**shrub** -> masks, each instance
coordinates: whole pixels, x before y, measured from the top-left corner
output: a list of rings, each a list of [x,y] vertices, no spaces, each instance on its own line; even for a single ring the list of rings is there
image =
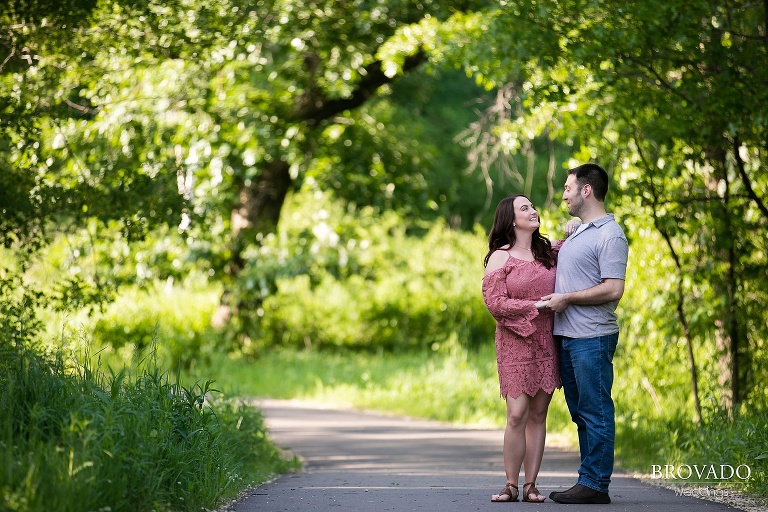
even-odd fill
[[[137,360],[136,356],[145,352],[154,340],[162,340],[157,349],[159,365],[164,368],[186,368],[195,360],[212,350],[216,350],[219,343],[219,334],[211,326],[211,319],[218,304],[219,293],[216,287],[199,288],[188,284],[184,286],[158,285],[148,289],[125,288],[119,297],[100,314],[94,315],[89,322],[92,326],[91,346],[100,351],[104,360],[117,366]]]
[[[339,348],[382,350],[440,349],[453,343],[472,348],[493,338],[494,324],[480,297],[485,242],[482,234],[454,231],[441,222],[422,227],[406,224],[394,214],[377,215],[372,210],[348,211],[321,195],[303,194],[286,206],[284,229],[260,248],[248,253],[249,265],[242,275],[241,287],[255,298],[253,311],[240,311],[253,322],[249,335],[252,346],[243,346],[244,351],[257,352],[269,346]]]

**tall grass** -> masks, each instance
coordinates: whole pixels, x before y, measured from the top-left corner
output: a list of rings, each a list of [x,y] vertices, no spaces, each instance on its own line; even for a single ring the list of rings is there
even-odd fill
[[[184,386],[156,367],[149,357],[137,371],[101,372],[87,364],[68,365],[62,357],[46,358],[35,352],[4,343],[2,349],[0,444],[0,509],[16,511],[170,511],[211,509],[248,486],[296,466],[296,461],[285,460],[267,438],[261,414],[256,410],[222,398],[218,399],[210,381]]]
[[[737,477],[721,482],[714,479],[708,481],[707,485],[731,487],[738,492],[749,492],[760,498],[768,505],[768,412],[764,409],[746,409],[735,418],[728,418],[724,411],[711,411],[707,416],[707,422],[699,427],[686,416],[656,417],[646,410],[647,418],[629,422],[620,417],[617,426],[617,458],[623,468],[646,476],[652,472],[652,465],[670,465],[676,468],[682,465],[714,466],[719,474],[721,465],[728,465],[734,468],[744,465],[748,467],[749,478],[744,481]],[[668,480],[669,484],[682,484],[686,482]],[[746,474],[748,470],[742,470],[741,474]]]

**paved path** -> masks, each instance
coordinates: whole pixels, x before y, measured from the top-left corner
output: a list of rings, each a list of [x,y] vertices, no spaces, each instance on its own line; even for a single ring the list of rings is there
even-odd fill
[[[525,503],[501,504],[490,502],[490,495],[499,491],[505,482],[501,456],[502,431],[458,428],[439,423],[327,408],[313,404],[267,400],[256,403],[264,411],[272,437],[278,445],[300,455],[305,461],[305,471],[283,476],[272,482],[254,489],[225,510],[237,512],[311,511],[318,512],[428,511],[451,512],[518,510],[529,512],[567,509],[613,511],[717,512],[737,510],[724,505],[688,497],[677,496],[674,491],[647,485],[626,475],[615,474],[611,486],[612,504],[587,506],[557,504],[548,499],[542,504]],[[565,490],[575,483],[578,464],[578,453],[547,448],[537,486],[545,495],[554,490]]]

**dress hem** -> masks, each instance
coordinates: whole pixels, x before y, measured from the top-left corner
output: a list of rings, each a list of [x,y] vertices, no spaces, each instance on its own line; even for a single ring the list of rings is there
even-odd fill
[[[524,394],[528,395],[529,397],[534,398],[536,393],[539,391],[543,391],[549,395],[553,395],[555,390],[562,388],[562,385],[555,386],[550,392],[547,388],[542,387],[538,388],[533,395],[526,391],[521,391],[516,395],[509,393],[507,396],[514,399],[518,398]],[[500,394],[500,398],[506,400],[506,397]]]

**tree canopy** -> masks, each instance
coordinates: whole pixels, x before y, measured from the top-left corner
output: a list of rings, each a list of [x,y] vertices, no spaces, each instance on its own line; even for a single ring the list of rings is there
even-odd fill
[[[0,234],[6,247],[29,252],[61,233],[107,241],[109,257],[82,278],[65,278],[60,293],[63,303],[107,296],[111,285],[130,278],[121,265],[123,249],[155,232],[174,233],[176,247],[158,244],[172,263],[182,260],[227,284],[223,305],[227,315],[246,316],[275,286],[243,287],[239,277],[267,271],[253,251],[276,231],[287,195],[298,189],[330,190],[353,209],[395,210],[404,220],[445,218],[452,227],[471,229],[502,191],[496,171],[506,172],[514,187],[526,192],[545,189],[546,204],[557,198],[555,175],[576,162],[594,160],[610,169],[615,187],[609,199],[637,242],[650,230],[661,239],[675,271],[663,292],[677,313],[673,324],[665,311],[649,309],[635,328],[666,333],[688,347],[693,393],[698,394],[694,346],[713,342],[719,355],[719,373],[733,405],[754,391],[757,357],[764,357],[768,298],[768,173],[766,168],[768,72],[766,6],[750,2],[658,1],[628,3],[536,0],[490,2],[277,0],[78,1],[10,0],[0,6],[0,113]],[[458,138],[440,125],[468,125]],[[468,102],[473,93],[492,103],[486,108]],[[465,175],[467,153],[476,173]]]
[[[450,30],[425,20],[418,33],[429,35],[434,54],[462,66],[491,88],[510,83],[515,91],[517,118],[498,127],[512,140],[546,131],[556,138],[574,138],[575,160],[596,160],[609,167],[622,194],[619,208],[640,223],[646,217],[665,242],[677,269],[669,301],[676,306],[679,336],[689,344],[715,338],[720,355],[721,379],[734,403],[749,396],[756,369],[749,359],[761,349],[768,323],[762,306],[768,299],[768,237],[768,191],[766,101],[768,94],[766,5],[744,2],[644,2],[618,6],[610,2],[508,1],[485,13],[457,17]],[[404,33],[396,45],[413,44],[414,37]],[[696,387],[695,361],[691,360],[694,391]]]

